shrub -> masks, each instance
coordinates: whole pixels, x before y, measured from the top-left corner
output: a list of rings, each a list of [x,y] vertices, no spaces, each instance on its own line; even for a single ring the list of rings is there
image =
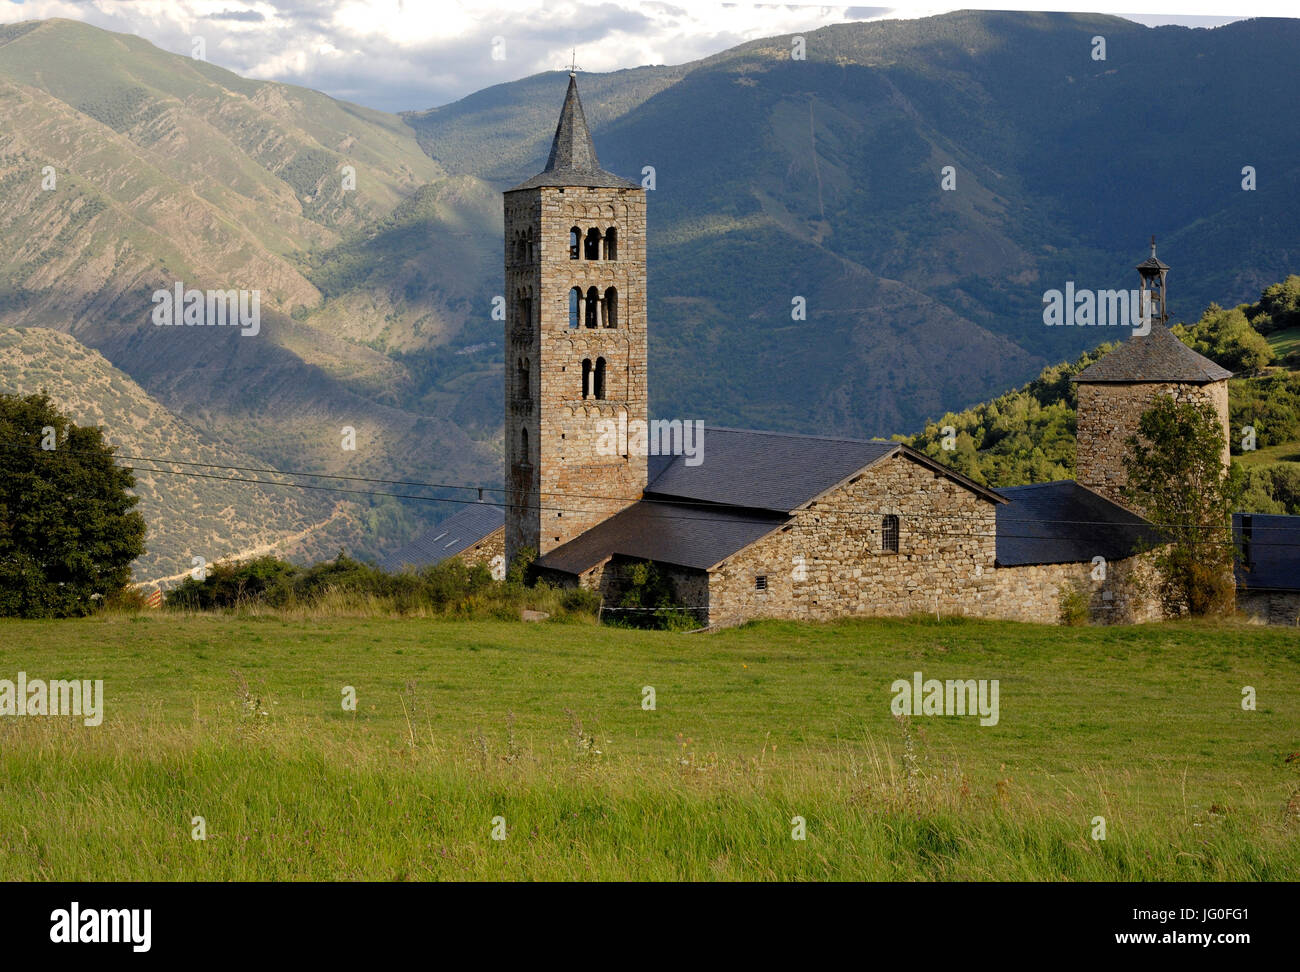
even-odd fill
[[[1087,621],[1089,616],[1089,596],[1084,590],[1075,585],[1067,584],[1061,584],[1058,593],[1058,600],[1060,620],[1061,625],[1074,626],[1084,625]]]

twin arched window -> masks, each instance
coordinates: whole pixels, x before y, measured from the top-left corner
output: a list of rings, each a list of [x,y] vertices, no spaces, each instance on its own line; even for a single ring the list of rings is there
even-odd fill
[[[523,399],[530,399],[530,374],[528,361],[524,358],[519,358],[517,364],[516,393],[516,397]]]
[[[583,399],[605,400],[606,396],[606,360],[602,357],[598,357],[594,364],[591,359],[584,359],[582,363]]]
[[[616,288],[607,288],[602,295],[597,287],[591,286],[585,292],[579,287],[573,287],[569,294],[569,329],[576,329],[580,327],[593,328],[618,328],[618,301]]]
[[[572,226],[569,236],[569,256],[571,260],[585,259],[591,261],[604,260],[608,261],[617,260],[617,227],[607,227],[603,233],[598,227],[589,228],[584,235],[580,227]]]
[[[526,331],[532,326],[533,316],[533,298],[531,286],[517,290],[516,298],[516,326],[520,329]]]
[[[514,249],[515,262],[520,264],[532,262],[535,256],[533,231],[530,226],[526,231],[520,231],[515,234]]]

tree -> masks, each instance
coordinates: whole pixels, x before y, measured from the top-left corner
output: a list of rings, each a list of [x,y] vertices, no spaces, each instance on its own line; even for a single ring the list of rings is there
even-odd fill
[[[1212,303],[1197,323],[1189,328],[1181,324],[1174,327],[1173,332],[1193,349],[1226,368],[1239,373],[1257,371],[1273,361],[1276,355],[1264,337],[1254,328],[1241,308],[1226,310]]]
[[[100,428],[73,425],[43,394],[26,396],[0,394],[0,616],[51,617],[84,615],[94,608],[97,599],[117,594],[129,583],[131,562],[144,552],[145,522],[133,509],[138,499],[127,491],[135,484],[132,470],[118,466]]]
[[[1124,462],[1128,477],[1125,493],[1137,509],[1160,528],[1164,541],[1155,556],[1160,600],[1167,614],[1228,614],[1235,608],[1235,589],[1232,577],[1234,550],[1230,518],[1245,484],[1241,468],[1234,463],[1226,472],[1223,465],[1224,433],[1215,409],[1210,404],[1179,400],[1163,394],[1141,416],[1136,434],[1128,438]]]

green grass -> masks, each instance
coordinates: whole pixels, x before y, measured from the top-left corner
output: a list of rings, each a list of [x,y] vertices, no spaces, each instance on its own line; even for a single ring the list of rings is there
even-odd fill
[[[1300,351],[1300,327],[1294,327],[1268,334],[1267,340],[1270,346],[1276,354],[1279,362],[1292,352]]]
[[[70,718],[0,718],[0,858],[7,879],[948,879],[1293,880],[1300,876],[1300,764],[1284,762],[1300,745],[1300,641],[1293,630],[1192,623],[1097,629],[943,620],[757,624],[712,635],[669,635],[579,624],[157,615],[54,622],[0,622],[0,678],[104,678],[108,714],[97,729]],[[984,728],[973,718],[915,717],[903,726],[890,714],[890,683],[917,670],[929,677],[1000,679],[1000,722]],[[1241,692],[1249,684],[1259,693],[1257,711],[1242,711]],[[344,685],[357,688],[357,711],[340,708]],[[1090,839],[1092,817],[1106,817],[1107,840]],[[206,818],[207,840],[190,839],[195,814]],[[655,687],[657,710],[641,709],[642,686]],[[790,839],[795,815],[806,818],[807,840]],[[507,840],[490,839],[496,816],[505,817]]]
[[[1246,467],[1267,466],[1281,462],[1300,463],[1300,441],[1290,441],[1281,444],[1253,450],[1234,455],[1233,459],[1240,462]]]

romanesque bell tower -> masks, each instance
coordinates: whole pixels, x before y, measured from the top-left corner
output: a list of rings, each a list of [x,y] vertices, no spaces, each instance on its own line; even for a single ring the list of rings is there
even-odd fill
[[[647,416],[646,196],[641,186],[600,169],[578,95],[576,75],[572,72],[545,170],[504,194],[506,310],[505,341],[505,385],[506,561],[526,547],[545,554],[640,498],[647,481],[647,458],[628,439]]]

